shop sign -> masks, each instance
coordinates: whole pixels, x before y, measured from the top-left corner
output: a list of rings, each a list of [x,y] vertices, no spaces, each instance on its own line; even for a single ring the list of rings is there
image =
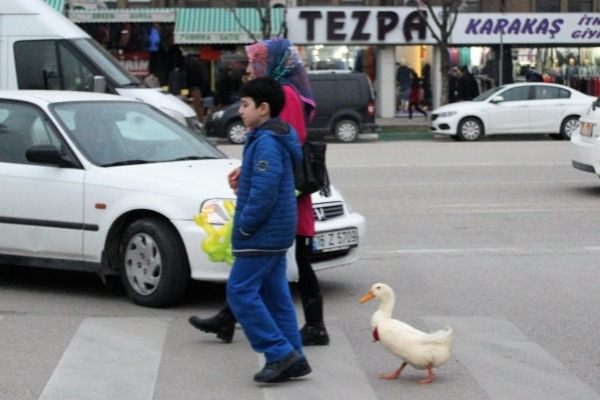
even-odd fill
[[[100,23],[121,22],[175,22],[175,10],[169,10],[141,9],[138,10],[132,9],[116,9],[108,10],[74,10],[69,12],[69,19],[76,23],[92,23],[96,22]]]
[[[301,7],[287,9],[287,26],[294,28],[289,30],[289,37],[292,42],[300,44],[435,44],[436,42],[426,25],[420,18],[419,13],[423,13],[437,33],[439,32],[427,10],[420,11],[413,7]],[[456,45],[473,44],[492,44],[502,42],[508,44],[596,44],[600,39],[600,15],[576,13],[459,13],[449,42]],[[434,12],[440,13],[442,8],[434,7]]]
[[[113,55],[125,69],[135,76],[141,78],[143,78],[149,74],[149,63],[150,53],[147,51],[125,51],[121,52],[116,52],[112,53]]]
[[[196,44],[199,43],[233,43],[237,44],[242,43],[250,43],[255,40],[245,33],[179,33],[175,32],[174,37],[175,43],[181,44],[192,43]]]
[[[452,43],[459,44],[481,44],[498,43],[501,37],[504,44],[596,44],[600,38],[600,16],[582,13],[516,13],[506,14],[494,13],[490,14],[474,13],[459,14],[452,38]]]
[[[287,9],[287,26],[294,29],[289,29],[288,36],[292,42],[300,44],[322,43],[333,44],[433,44],[435,41],[428,29],[426,23],[421,20],[420,13],[428,17],[426,10],[420,11],[412,7],[361,7],[357,8],[339,7],[334,8],[330,7],[302,7]],[[433,10],[439,12],[438,7]]]

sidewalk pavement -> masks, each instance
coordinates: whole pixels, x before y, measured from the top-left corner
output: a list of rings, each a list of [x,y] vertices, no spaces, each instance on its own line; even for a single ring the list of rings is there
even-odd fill
[[[380,127],[380,131],[372,134],[361,134],[359,139],[368,140],[421,140],[432,139],[434,136],[429,127],[429,114],[427,118],[421,114],[415,112],[410,120],[407,113],[397,114],[392,118],[376,118],[376,122]]]

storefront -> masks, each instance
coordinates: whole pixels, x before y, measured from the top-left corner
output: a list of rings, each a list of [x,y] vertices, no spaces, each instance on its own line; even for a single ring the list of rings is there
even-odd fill
[[[579,13],[514,13],[510,14],[490,13],[464,13],[458,15],[456,24],[450,40],[450,60],[458,65],[466,65],[478,73],[490,71],[488,85],[497,85],[501,74],[502,81],[523,80],[531,69],[535,69],[545,80],[561,80],[588,92],[600,70],[600,48],[596,46],[600,38],[600,17]],[[434,106],[441,104],[441,80],[439,47],[428,29],[419,19],[419,12],[411,7],[335,7],[304,7],[288,9],[287,24],[295,28],[289,31],[289,37],[296,45],[317,46],[326,45],[341,46],[375,46],[377,50],[375,59],[377,103],[378,115],[382,117],[394,117],[396,106],[394,74],[396,63],[407,63],[416,71],[426,63],[430,63],[432,68],[432,88],[434,95]],[[498,64],[505,53],[498,48],[511,48],[509,64],[514,65],[510,73],[501,73]]]
[[[46,0],[47,4],[49,5],[57,11],[62,14],[64,14],[65,8],[65,0]]]
[[[486,51],[499,43],[510,48],[512,70],[506,72],[502,79],[503,83],[530,80],[540,80],[568,85],[590,95],[599,95],[598,80],[600,73],[600,48],[598,42],[600,35],[600,18],[594,15],[582,13],[515,13],[511,14],[460,14],[457,23],[458,30],[452,36],[452,43],[465,45],[469,51],[479,48]]]
[[[236,100],[246,67],[246,58],[243,46],[263,38],[261,19],[256,8],[183,8],[177,10],[177,14],[174,33],[174,39],[175,43],[188,49],[189,52],[197,55],[203,64],[204,69],[208,72],[209,90],[203,90],[210,93],[214,103],[218,107],[227,105]],[[271,34],[275,36],[281,34],[280,30],[283,20],[283,8],[272,8],[270,15],[271,25],[274,27]]]
[[[103,9],[101,10],[71,10],[68,14],[69,19],[82,28],[119,60],[122,65],[131,73],[141,79],[145,78],[150,74],[153,63],[158,66],[165,66],[159,72],[155,72],[159,77],[161,86],[167,83],[169,73],[175,66],[183,68],[183,60],[175,60],[171,62],[173,66],[169,65],[169,58],[178,58],[167,52],[173,43],[173,33],[176,9]]]

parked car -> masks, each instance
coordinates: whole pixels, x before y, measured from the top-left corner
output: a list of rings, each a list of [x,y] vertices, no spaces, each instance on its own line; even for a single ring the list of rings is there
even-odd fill
[[[571,154],[572,166],[577,169],[587,172],[594,173],[600,177],[600,98],[598,98],[580,118],[580,127],[575,131],[571,137]]]
[[[213,281],[226,281],[230,268],[228,264],[210,262],[200,245],[206,234],[194,221],[194,216],[207,209],[210,224],[221,225],[228,220],[223,201],[235,197],[227,183],[227,175],[240,161],[228,157],[210,143],[198,137],[171,117],[146,103],[108,94],[60,91],[0,91],[0,186],[3,190],[0,205],[0,265],[32,266],[94,272],[102,276],[119,275],[130,298],[140,305],[158,307],[172,304],[182,299],[190,279]],[[317,234],[313,251],[314,265],[317,270],[349,264],[357,258],[357,248],[364,236],[365,224],[363,215],[351,211],[338,191],[333,187],[331,198],[313,197]],[[297,280],[297,271],[292,249],[289,255],[289,280]]]
[[[506,134],[548,134],[555,139],[569,139],[579,124],[579,118],[596,98],[559,84],[529,82],[503,85],[491,89],[478,96],[474,100],[448,104],[432,110],[430,128],[437,134],[448,135],[457,140],[474,141],[485,135]]]
[[[377,131],[378,127],[375,123],[375,107],[373,90],[368,76],[363,73],[355,73],[339,71],[319,71],[308,74],[317,106],[314,119],[308,123],[307,130],[310,137],[332,135],[340,142],[354,142],[360,133]],[[226,138],[232,143],[239,144],[244,142],[246,129],[242,122],[238,111],[240,103],[235,103],[210,115],[205,124],[206,136]]]

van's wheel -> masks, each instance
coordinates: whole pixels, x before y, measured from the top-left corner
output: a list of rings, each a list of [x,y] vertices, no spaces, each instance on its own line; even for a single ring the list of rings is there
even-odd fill
[[[569,116],[563,120],[562,125],[561,123],[560,138],[566,140],[570,140],[571,136],[579,126],[579,117],[575,116]]]
[[[231,143],[236,144],[243,144],[246,139],[246,133],[247,129],[241,120],[237,120],[229,124],[226,129],[226,134],[227,138]]]
[[[134,222],[127,227],[122,237],[119,249],[119,263],[122,282],[129,297],[137,304],[149,307],[163,307],[171,305],[179,301],[184,297],[190,278],[189,266],[184,247],[174,228],[164,220],[154,217],[141,219]]]
[[[480,138],[483,134],[483,126],[481,122],[475,118],[469,117],[462,120],[459,124],[456,136],[456,139],[460,141],[474,141]]]
[[[342,119],[335,124],[334,131],[334,135],[337,140],[341,142],[347,143],[352,142],[356,140],[360,132],[359,126],[354,120],[348,119]]]

